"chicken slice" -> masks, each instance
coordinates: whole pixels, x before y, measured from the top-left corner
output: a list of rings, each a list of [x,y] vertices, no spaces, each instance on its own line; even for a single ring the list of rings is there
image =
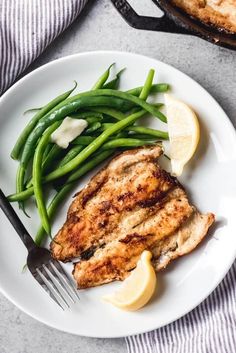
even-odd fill
[[[127,151],[114,158],[110,163],[95,176],[83,190],[78,193],[69,210],[66,222],[56,236],[51,244],[52,255],[57,259],[63,261],[67,261],[79,256],[86,257],[100,247],[115,238],[121,223],[129,219],[128,227],[132,228],[135,222],[140,222],[145,218],[147,213],[151,212],[151,207],[157,204],[165,197],[166,193],[178,184],[177,180],[160,168],[157,162],[157,158],[161,155],[162,151],[161,147],[157,145],[156,146]]]
[[[171,191],[161,203],[152,208],[152,212],[140,223],[128,231],[126,227],[120,227],[120,232],[116,232],[116,239],[108,243],[103,247],[97,250],[91,258],[87,260],[78,262],[75,266],[74,271],[74,276],[79,288],[85,288],[99,285],[116,280],[122,280],[127,277],[129,271],[136,267],[137,262],[143,250],[151,249],[157,242],[169,236],[185,222],[190,216],[194,212],[194,208],[189,203],[186,194],[181,188],[177,187]]]

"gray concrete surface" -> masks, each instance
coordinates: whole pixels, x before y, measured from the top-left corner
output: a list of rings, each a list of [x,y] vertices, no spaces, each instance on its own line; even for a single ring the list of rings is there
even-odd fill
[[[142,31],[138,31],[129,27],[121,18],[112,6],[109,0],[90,1],[82,14],[67,31],[62,34],[27,71],[31,71],[37,67],[62,56],[85,51],[98,50],[119,50],[139,53],[156,58],[174,66],[189,75],[209,91],[220,103],[232,121],[236,124],[235,110],[236,106],[236,85],[235,81],[236,65],[236,53],[226,49],[220,48],[195,37]],[[7,353],[111,353],[126,352],[125,342],[123,339],[107,340],[83,338],[74,336],[56,331],[37,322],[21,312],[0,295],[0,353]],[[133,4],[143,10],[146,15],[158,12],[150,0],[143,0],[142,4],[136,0],[131,0]]]

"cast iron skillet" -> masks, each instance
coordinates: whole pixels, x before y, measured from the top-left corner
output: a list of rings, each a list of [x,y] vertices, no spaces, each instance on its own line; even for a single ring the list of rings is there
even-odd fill
[[[127,0],[111,0],[116,8],[129,25],[135,28],[140,29],[175,33],[190,34],[195,35],[220,46],[221,46],[236,50],[236,34],[229,33],[222,29],[207,25],[200,21],[190,16],[180,9],[176,7],[167,0],[152,0],[163,12],[163,16],[159,18],[143,16],[138,15],[130,5]]]

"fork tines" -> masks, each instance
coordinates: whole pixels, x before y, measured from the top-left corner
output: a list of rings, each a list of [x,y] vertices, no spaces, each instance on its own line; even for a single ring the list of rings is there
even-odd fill
[[[42,264],[42,266],[36,268],[36,272],[34,274],[35,278],[44,289],[59,306],[64,310],[70,308],[71,304],[75,303],[79,298],[79,294],[78,296],[77,290],[74,284],[58,261],[52,259],[47,263]]]

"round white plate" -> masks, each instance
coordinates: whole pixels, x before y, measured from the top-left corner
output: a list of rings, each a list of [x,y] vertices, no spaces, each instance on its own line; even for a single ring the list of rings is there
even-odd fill
[[[236,138],[234,129],[229,120],[219,105],[200,85],[184,74],[170,66],[156,60],[134,54],[117,52],[90,52],[59,59],[40,68],[29,74],[14,85],[0,100],[0,164],[1,188],[8,194],[14,192],[14,186],[17,163],[9,158],[10,152],[18,135],[30,117],[22,114],[26,109],[41,106],[57,95],[73,86],[73,80],[78,80],[79,90],[88,90],[97,78],[111,63],[116,62],[116,69],[127,68],[122,77],[121,88],[126,89],[142,85],[149,69],[155,68],[157,82],[169,82],[172,87],[172,94],[190,104],[199,115],[201,126],[201,143],[196,156],[185,171],[181,181],[188,191],[194,203],[202,212],[210,211],[216,214],[216,223],[205,240],[197,250],[172,264],[167,270],[157,275],[158,284],[156,293],[152,301],[144,308],[137,312],[125,312],[101,301],[101,297],[114,289],[119,283],[110,284],[79,292],[81,300],[68,311],[63,312],[41,288],[28,272],[21,274],[26,257],[26,250],[2,212],[0,214],[0,288],[3,294],[22,310],[36,319],[52,327],[75,334],[94,337],[118,337],[141,333],[163,326],[179,318],[194,308],[208,296],[225,276],[235,258],[236,252],[236,239],[235,235],[236,223],[235,211],[236,193],[235,183],[236,165]],[[26,218],[19,210],[18,213],[31,234],[35,234],[39,222],[37,213],[30,210],[31,219]],[[54,234],[64,222],[67,209],[71,201],[71,194],[62,207],[54,224],[53,230]],[[162,125],[156,118],[150,123],[157,128]],[[77,184],[79,190],[91,175]],[[70,265],[66,265],[67,270],[71,270]]]

